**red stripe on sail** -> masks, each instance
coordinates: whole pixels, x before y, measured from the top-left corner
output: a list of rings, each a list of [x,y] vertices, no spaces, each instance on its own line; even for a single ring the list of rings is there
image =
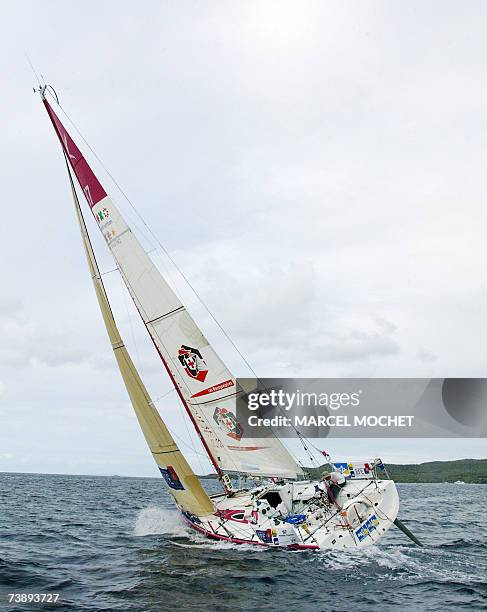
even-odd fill
[[[196,398],[201,396],[219,391],[234,385],[234,382],[231,380],[227,380],[227,381],[214,385],[208,388],[198,392],[192,395],[191,398]]]
[[[269,447],[263,446],[240,446],[228,445],[227,447],[232,450],[239,451],[253,451],[266,449]]]
[[[90,207],[92,208],[107,195],[104,189],[73,140],[59,119],[46,99],[43,102],[57,134],[63,149],[76,176]]]

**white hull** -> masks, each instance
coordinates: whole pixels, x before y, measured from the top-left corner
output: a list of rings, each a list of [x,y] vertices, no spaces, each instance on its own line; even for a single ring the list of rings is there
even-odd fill
[[[375,543],[391,526],[396,518],[399,508],[399,499],[395,483],[391,480],[356,479],[348,480],[345,486],[337,492],[332,502],[328,495],[318,490],[318,482],[304,481],[260,487],[250,490],[240,490],[230,497],[223,495],[211,496],[217,509],[215,514],[199,517],[183,512],[183,517],[190,526],[209,538],[253,545],[297,549],[336,549],[363,548]]]

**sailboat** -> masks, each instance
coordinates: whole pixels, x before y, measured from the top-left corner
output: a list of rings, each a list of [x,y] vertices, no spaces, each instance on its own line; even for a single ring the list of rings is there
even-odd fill
[[[87,261],[101,312],[119,369],[139,423],[153,457],[183,520],[193,529],[209,538],[241,544],[302,550],[362,548],[377,542],[397,520],[399,498],[395,484],[388,476],[380,459],[361,464],[332,464],[322,480],[310,480],[301,466],[280,440],[271,431],[259,439],[245,436],[235,416],[236,405],[244,392],[203,334],[165,278],[161,274],[105,190],[79,148],[59,118],[47,96],[53,88],[40,84],[38,91],[61,145]],[[78,195],[79,191],[95,219],[163,366],[182,403],[222,486],[220,493],[209,495],[185,458],[155,406],[131,358],[118,329],[95,256]],[[237,487],[231,479],[237,475],[253,479],[254,487]],[[57,95],[52,95],[52,103],[57,103]]]

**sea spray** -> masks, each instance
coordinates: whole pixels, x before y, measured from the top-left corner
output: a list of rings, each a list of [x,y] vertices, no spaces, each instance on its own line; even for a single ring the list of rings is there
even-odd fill
[[[136,520],[133,533],[136,536],[142,536],[162,534],[173,536],[188,536],[189,529],[183,522],[180,513],[176,510],[169,509],[156,506],[150,506],[139,511]]]

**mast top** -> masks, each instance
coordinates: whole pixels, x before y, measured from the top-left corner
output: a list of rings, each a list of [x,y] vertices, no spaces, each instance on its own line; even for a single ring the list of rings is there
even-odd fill
[[[56,91],[51,85],[39,83],[38,87],[33,89],[34,93],[39,93],[40,96],[43,103],[46,99],[46,93],[50,93],[57,104],[59,105],[59,99]]]

